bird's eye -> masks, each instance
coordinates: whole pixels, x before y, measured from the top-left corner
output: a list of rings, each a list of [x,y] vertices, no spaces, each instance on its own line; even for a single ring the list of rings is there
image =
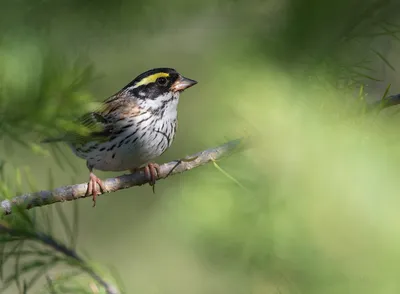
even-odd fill
[[[162,86],[166,86],[168,82],[168,81],[165,77],[161,77],[156,80],[156,81],[158,85]]]

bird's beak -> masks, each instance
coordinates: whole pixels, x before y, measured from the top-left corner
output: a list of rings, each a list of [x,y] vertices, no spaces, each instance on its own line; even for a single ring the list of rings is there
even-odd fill
[[[172,84],[171,89],[172,91],[177,92],[181,92],[188,88],[197,84],[197,81],[183,77],[184,76],[179,76],[179,78]]]

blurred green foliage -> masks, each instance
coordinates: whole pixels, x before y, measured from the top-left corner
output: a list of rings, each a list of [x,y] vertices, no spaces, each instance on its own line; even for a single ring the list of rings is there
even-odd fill
[[[240,136],[248,136],[252,147],[217,163],[224,173],[211,164],[158,183],[155,196],[149,187],[139,187],[100,197],[96,209],[92,209],[89,200],[62,204],[2,218],[22,230],[44,232],[80,252],[89,251],[91,260],[115,267],[129,293],[397,293],[400,287],[397,276],[399,270],[400,248],[398,212],[399,140],[398,130],[399,116],[396,108],[368,114],[362,112],[365,103],[382,97],[391,83],[389,94],[400,92],[397,85],[399,22],[399,5],[397,1],[358,0],[320,1],[309,0],[269,1],[254,0],[184,1],[57,1],[0,0],[0,138],[3,144],[0,148],[0,193],[3,198],[24,192],[87,181],[87,170],[83,161],[74,157],[66,146],[58,146],[50,153],[38,142],[42,138],[72,127],[71,120],[114,93],[141,72],[153,67],[165,66],[174,67],[185,75],[199,81],[198,85],[184,93],[180,102],[178,135],[172,147],[159,161],[176,159]],[[4,277],[15,275],[17,262],[2,262]],[[71,281],[86,291],[96,293],[85,278]],[[45,279],[41,279],[33,290],[52,292]],[[56,277],[65,274],[65,268],[56,268],[49,272]],[[28,228],[20,223],[32,219],[40,227]],[[63,281],[55,279],[53,291],[62,291]],[[98,173],[103,177],[116,175],[112,173]],[[8,293],[19,293],[16,286]]]

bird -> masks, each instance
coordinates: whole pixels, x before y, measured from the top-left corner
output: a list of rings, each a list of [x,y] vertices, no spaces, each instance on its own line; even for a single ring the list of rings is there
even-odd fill
[[[96,198],[100,193],[97,187],[97,183],[102,192],[108,192],[102,180],[96,176],[93,170],[110,171],[116,172],[128,170],[133,173],[142,167],[149,184],[154,188],[160,166],[153,161],[162,154],[171,146],[176,134],[178,123],[178,115],[177,111],[180,95],[184,90],[197,84],[197,81],[185,77],[172,68],[153,68],[139,75],[115,94],[103,101],[98,109],[83,115],[76,120],[77,124],[85,127],[88,131],[83,134],[76,132],[67,132],[59,136],[42,140],[43,143],[64,142],[70,147],[75,155],[85,160],[89,173],[88,187],[86,192],[86,196],[92,196],[93,202],[93,208],[96,204]]]

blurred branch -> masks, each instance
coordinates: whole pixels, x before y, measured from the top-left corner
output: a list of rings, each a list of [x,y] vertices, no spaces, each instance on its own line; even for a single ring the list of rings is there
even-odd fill
[[[30,240],[38,242],[42,244],[51,248],[57,252],[60,253],[68,258],[72,261],[74,265],[78,266],[85,272],[89,275],[100,285],[104,288],[107,294],[116,294],[120,293],[118,289],[106,281],[99,275],[95,272],[93,268],[86,263],[74,250],[67,247],[63,244],[58,242],[50,235],[34,231],[30,232],[22,229],[18,229],[10,227],[7,223],[1,222],[0,225],[0,233],[3,234],[7,233],[10,237],[14,237],[23,240]]]
[[[387,97],[383,97],[382,99],[367,105],[367,112],[375,111],[379,112],[379,111],[389,107],[395,106],[400,104],[400,94],[395,94],[397,95],[392,95]]]
[[[17,196],[11,199],[1,201],[1,215],[12,214],[12,207],[19,207],[29,209],[36,207],[47,205],[59,202],[70,201],[88,197],[86,194],[87,188],[87,183],[79,184],[61,187],[51,190],[36,192]],[[158,179],[163,179],[168,177],[168,176],[184,172],[203,165],[211,161],[214,161],[226,155],[238,147],[243,139],[236,139],[217,147],[208,149],[190,156],[184,159],[174,161],[160,165],[160,169]],[[134,173],[107,179],[103,182],[108,192],[114,192],[120,190],[149,183],[142,169]],[[100,192],[100,187],[98,187]]]

